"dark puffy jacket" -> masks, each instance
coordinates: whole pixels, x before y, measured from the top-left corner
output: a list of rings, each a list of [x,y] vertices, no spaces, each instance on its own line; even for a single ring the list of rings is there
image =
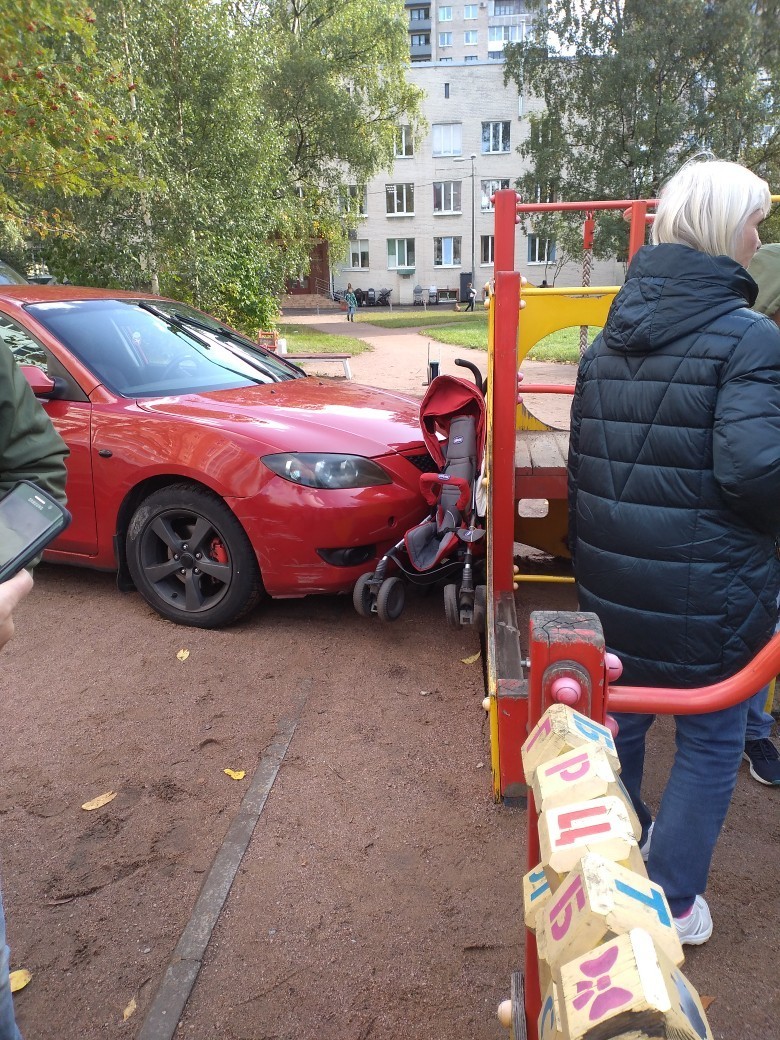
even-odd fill
[[[605,327],[581,361],[573,404],[569,464],[570,536],[581,607],[600,616],[607,644],[624,662],[624,682],[660,686],[693,687],[719,681],[743,667],[772,635],[780,577],[774,537],[780,530],[780,332],[773,322],[748,308],[756,299],[757,286],[741,265],[724,256],[712,257],[681,245],[643,247],[631,263],[626,283],[614,301]]]

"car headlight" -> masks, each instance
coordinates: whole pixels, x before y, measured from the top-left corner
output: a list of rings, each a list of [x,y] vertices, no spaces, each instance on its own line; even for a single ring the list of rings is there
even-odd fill
[[[391,478],[377,463],[364,457],[338,454],[292,453],[281,453],[263,457],[261,461],[270,469],[282,478],[305,487],[324,489],[350,489],[392,484]]]

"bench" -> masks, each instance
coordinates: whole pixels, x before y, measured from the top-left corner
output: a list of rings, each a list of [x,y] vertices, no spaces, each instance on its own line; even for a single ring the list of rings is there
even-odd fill
[[[458,302],[459,290],[452,288],[440,288],[437,293],[439,302]]]
[[[294,363],[305,362],[309,362],[326,363],[333,362],[342,364],[345,378],[351,381],[352,375],[350,365],[351,355],[344,353],[292,353],[286,355],[287,359]]]
[[[257,340],[258,344],[267,349],[273,351],[277,351],[279,342],[279,336],[278,331],[260,331],[257,336]]]

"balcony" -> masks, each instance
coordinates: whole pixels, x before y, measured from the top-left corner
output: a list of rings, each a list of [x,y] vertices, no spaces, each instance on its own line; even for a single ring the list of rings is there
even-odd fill
[[[411,33],[423,32],[430,31],[432,23],[432,19],[430,17],[426,19],[410,19],[408,28]]]
[[[431,43],[425,45],[410,46],[410,58],[413,60],[430,60],[432,53]]]

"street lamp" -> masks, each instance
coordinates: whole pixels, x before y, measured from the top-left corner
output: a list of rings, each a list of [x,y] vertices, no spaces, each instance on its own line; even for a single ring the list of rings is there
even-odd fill
[[[472,285],[475,289],[475,208],[475,161],[477,157],[476,153],[472,153],[469,157],[471,164],[471,277]],[[464,158],[452,160],[456,163],[462,163],[468,160]]]

